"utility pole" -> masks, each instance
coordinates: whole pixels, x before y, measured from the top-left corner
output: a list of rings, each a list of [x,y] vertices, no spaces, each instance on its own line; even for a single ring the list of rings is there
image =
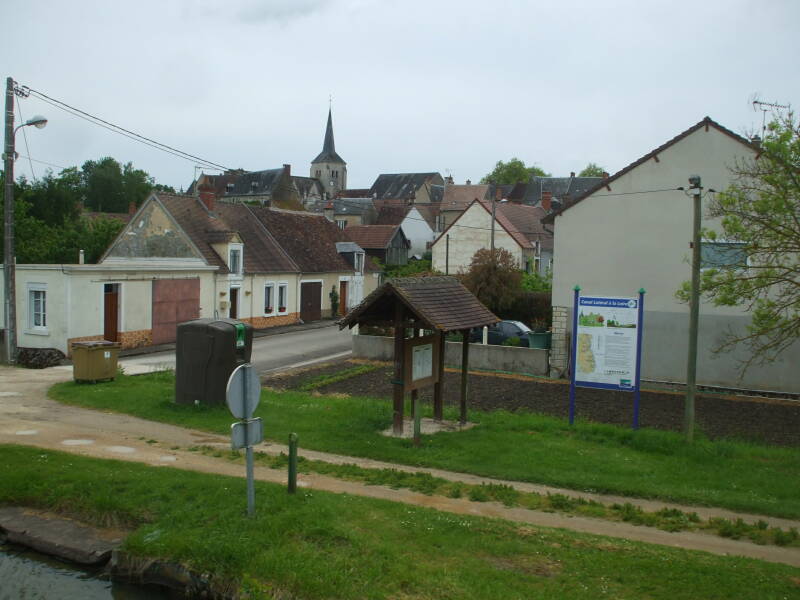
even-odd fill
[[[9,364],[14,364],[16,360],[16,319],[14,235],[14,83],[13,77],[8,77],[6,90],[5,115],[4,175],[5,179],[4,202],[4,261],[5,339],[6,359]]]
[[[495,192],[495,196],[492,202],[491,221],[491,251],[494,263],[495,239],[495,231],[496,209],[496,205],[498,201],[502,198],[502,192],[498,184]]]
[[[687,441],[692,443],[694,434],[697,352],[699,317],[699,302],[701,243],[700,231],[701,227],[701,198],[702,192],[701,179],[700,175],[693,175],[689,178],[690,192],[693,198],[693,228],[692,251],[692,268],[690,308],[689,342],[687,368],[687,389],[685,402],[684,431]]]

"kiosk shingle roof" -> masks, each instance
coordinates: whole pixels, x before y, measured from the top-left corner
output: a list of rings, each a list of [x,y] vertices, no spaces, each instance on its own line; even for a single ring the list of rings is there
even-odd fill
[[[360,323],[389,322],[393,321],[395,298],[399,299],[409,311],[430,328],[444,332],[469,329],[495,323],[500,319],[490,311],[465,287],[455,277],[419,277],[417,278],[400,278],[389,280],[375,290],[368,296],[344,318],[339,321],[340,328],[351,327]]]

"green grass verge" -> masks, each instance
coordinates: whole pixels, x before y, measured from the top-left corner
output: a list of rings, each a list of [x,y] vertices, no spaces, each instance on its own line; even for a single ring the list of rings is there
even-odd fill
[[[239,588],[245,598],[348,598],[526,599],[531,598],[594,599],[599,597],[669,599],[720,598],[777,598],[798,597],[799,569],[749,559],[726,557],[446,513],[367,498],[307,491],[290,496],[278,485],[256,482],[257,513],[253,519],[244,518],[245,480],[118,461],[92,459],[69,454],[17,446],[0,446],[0,504],[18,504],[58,511],[100,523],[124,524],[135,529],[123,546],[136,556],[182,562],[197,572],[206,573],[222,587]]]
[[[256,415],[264,418],[266,438],[285,443],[290,432],[297,432],[304,448],[412,465],[441,468],[490,477],[547,484],[580,490],[668,500],[790,518],[800,518],[800,449],[763,446],[746,442],[698,440],[689,446],[678,433],[644,429],[637,431],[605,424],[579,423],[571,428],[565,420],[529,413],[470,411],[470,419],[480,424],[469,431],[423,436],[422,448],[414,448],[410,441],[384,437],[377,433],[391,424],[391,407],[388,401],[354,397],[342,398],[295,392],[264,392]],[[123,376],[112,382],[90,386],[66,382],[52,387],[50,396],[63,402],[97,409],[118,411],[149,419],[224,434],[228,433],[232,418],[225,407],[178,406],[172,402],[174,378],[171,373],[134,377]],[[447,409],[444,418],[457,418],[453,409]]]
[[[783,529],[770,526],[764,521],[747,522],[740,518],[734,521],[722,518],[701,519],[696,513],[665,507],[656,511],[646,511],[629,503],[610,503],[606,505],[596,501],[570,497],[563,494],[542,494],[520,491],[509,485],[492,483],[479,485],[456,482],[422,472],[408,472],[403,470],[367,468],[352,464],[340,464],[305,458],[301,456],[298,460],[298,472],[320,474],[371,485],[381,485],[396,489],[402,488],[425,494],[457,498],[466,497],[475,502],[496,501],[507,506],[619,521],[658,528],[667,531],[704,531],[735,539],[745,538],[758,544],[800,547],[800,534],[796,528]],[[226,451],[210,446],[192,446],[189,450],[217,458],[224,458],[231,462],[244,463],[244,455],[238,451]],[[284,452],[277,455],[255,452],[255,463],[274,469],[287,469],[288,457]]]

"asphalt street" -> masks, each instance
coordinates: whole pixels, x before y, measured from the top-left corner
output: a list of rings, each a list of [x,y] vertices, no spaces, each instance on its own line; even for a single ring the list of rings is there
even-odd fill
[[[332,325],[319,328],[286,332],[254,339],[251,360],[261,375],[282,369],[298,367],[321,361],[347,357],[351,354],[352,348],[351,332],[348,330],[340,331],[336,325]],[[119,363],[125,371],[132,374],[156,370],[175,369],[175,350],[120,358]]]

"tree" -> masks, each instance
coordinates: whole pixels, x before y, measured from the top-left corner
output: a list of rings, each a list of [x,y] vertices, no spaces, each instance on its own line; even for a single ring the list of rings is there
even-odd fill
[[[751,315],[751,321],[744,331],[729,331],[715,350],[719,352],[729,351],[741,343],[750,351],[750,358],[741,365],[742,374],[753,364],[764,364],[773,361],[800,338],[800,128],[792,113],[777,115],[769,127],[756,157],[738,161],[732,168],[734,183],[713,198],[710,205],[710,216],[721,219],[721,232],[703,231],[704,239],[712,242],[723,240],[717,248],[727,248],[719,267],[704,270],[701,280],[701,293],[718,306],[743,306]],[[685,283],[677,295],[680,299],[688,300],[689,283]]]
[[[510,252],[502,248],[493,250],[482,248],[476,252],[471,261],[469,269],[462,279],[462,283],[484,304],[494,312],[501,312],[510,307],[521,291],[522,274],[516,260]]]
[[[605,171],[605,169],[595,163],[591,162],[577,175],[580,177],[602,177]]]
[[[527,167],[523,161],[513,156],[508,162],[498,161],[495,166],[494,170],[481,179],[481,184],[494,183],[500,185],[508,185],[523,182],[527,183],[533,175],[545,177],[551,176],[540,168],[535,166]]]

